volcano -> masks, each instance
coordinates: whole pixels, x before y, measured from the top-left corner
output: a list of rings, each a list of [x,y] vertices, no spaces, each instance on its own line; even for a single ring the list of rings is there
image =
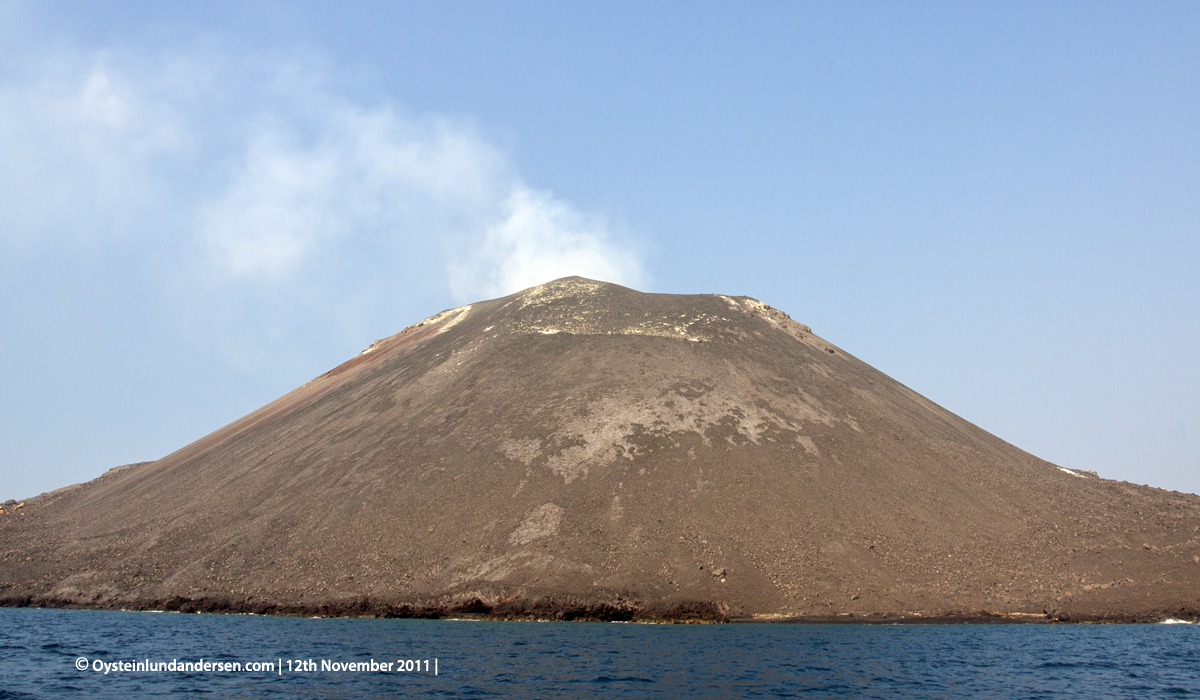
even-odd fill
[[[830,620],[961,619],[1130,620],[1195,616],[1200,608],[1200,497],[1100,478],[1040,460],[943,409],[762,302],[745,296],[651,294],[580,278],[565,278],[501,298],[445,311],[372,344],[359,355],[256,411],[158,461],[119,467],[92,481],[0,507],[0,604],[331,615],[664,620]]]

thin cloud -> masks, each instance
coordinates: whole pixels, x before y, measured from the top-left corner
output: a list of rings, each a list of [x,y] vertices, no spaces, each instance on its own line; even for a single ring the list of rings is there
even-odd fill
[[[327,262],[328,255],[362,246],[397,244],[424,257],[431,237],[465,235],[482,228],[511,176],[498,152],[470,131],[437,118],[407,119],[388,108],[367,109],[343,102],[315,115],[314,136],[307,138],[274,113],[252,137],[227,187],[199,210],[197,232],[215,266],[224,274],[273,284],[304,270],[309,264]]]
[[[183,135],[168,109],[138,101],[134,88],[110,71],[100,59],[71,71],[55,65],[30,80],[0,82],[0,195],[0,244],[14,253],[89,248],[136,233],[137,228],[152,230],[167,195],[155,170],[181,146]]]
[[[120,55],[109,53],[56,58],[17,77],[0,77],[0,224],[0,258],[22,251],[29,256],[94,256],[98,272],[118,249],[127,269],[145,276],[143,288],[160,287],[163,304],[176,304],[181,325],[240,367],[253,368],[318,319],[355,338],[395,330],[372,325],[394,299],[413,296],[434,300],[431,287],[462,302],[502,294],[573,273],[632,285],[645,279],[639,256],[608,222],[524,181],[509,159],[466,121],[438,115],[412,115],[392,104],[364,104],[334,90],[312,64],[193,55],[172,57]]]
[[[199,233],[215,263],[227,274],[273,282],[298,273],[337,250],[382,236],[402,242],[425,262],[429,239],[441,239],[449,287],[460,302],[501,295],[573,273],[632,285],[644,277],[638,256],[615,240],[604,218],[582,212],[547,191],[534,190],[523,182],[497,150],[470,129],[439,118],[407,118],[388,108],[368,109],[342,102],[318,115],[317,137],[306,142],[276,117],[250,140],[243,163],[224,193],[200,212]]]

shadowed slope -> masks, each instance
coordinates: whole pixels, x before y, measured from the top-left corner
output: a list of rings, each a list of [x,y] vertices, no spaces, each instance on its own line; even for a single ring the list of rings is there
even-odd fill
[[[0,599],[11,603],[343,613],[545,615],[612,617],[826,616],[847,613],[964,615],[980,611],[1138,617],[1200,606],[1200,499],[1066,470],[1037,459],[953,415],[828,343],[782,313],[745,296],[645,294],[610,284],[569,277],[499,299],[444,312],[382,341],[325,375],[160,461],[115,470],[92,482],[46,494],[0,517]]]

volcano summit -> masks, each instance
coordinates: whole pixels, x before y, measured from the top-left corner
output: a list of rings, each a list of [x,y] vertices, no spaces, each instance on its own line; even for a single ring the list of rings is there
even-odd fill
[[[989,616],[1124,620],[1195,615],[1200,607],[1200,497],[1107,480],[1041,461],[943,409],[816,335],[780,311],[748,297],[650,294],[579,278],[565,278],[498,299],[446,311],[374,343],[358,356],[260,409],[161,460],[114,469],[95,480],[1,507],[0,604],[330,614],[657,619],[976,617]]]

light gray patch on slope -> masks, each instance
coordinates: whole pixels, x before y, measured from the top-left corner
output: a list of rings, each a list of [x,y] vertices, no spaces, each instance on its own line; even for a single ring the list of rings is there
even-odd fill
[[[540,506],[530,513],[525,519],[513,532],[508,539],[512,545],[523,545],[555,535],[558,531],[562,519],[563,509],[551,502]]]
[[[567,483],[588,475],[589,469],[610,464],[622,457],[632,460],[639,452],[634,440],[638,429],[656,436],[690,432],[698,434],[705,445],[710,443],[705,431],[718,425],[732,426],[736,432],[756,446],[768,432],[782,430],[802,433],[802,423],[816,423],[829,426],[840,420],[805,393],[764,396],[762,390],[733,383],[718,382],[712,390],[693,395],[682,390],[651,398],[633,396],[628,394],[604,397],[589,403],[586,410],[563,420],[549,438],[549,444],[559,440],[575,444],[547,458],[546,466]],[[810,439],[799,439],[809,453],[816,453],[816,448]],[[783,412],[795,418],[784,418]]]
[[[543,552],[519,551],[513,553],[491,558],[470,566],[465,570],[450,577],[450,585],[455,586],[474,581],[499,581],[509,578],[522,569],[527,569],[536,572],[544,571],[553,561],[555,557]]]
[[[509,439],[502,441],[500,448],[503,454],[509,459],[520,462],[527,467],[541,454],[541,440],[537,438]]]

